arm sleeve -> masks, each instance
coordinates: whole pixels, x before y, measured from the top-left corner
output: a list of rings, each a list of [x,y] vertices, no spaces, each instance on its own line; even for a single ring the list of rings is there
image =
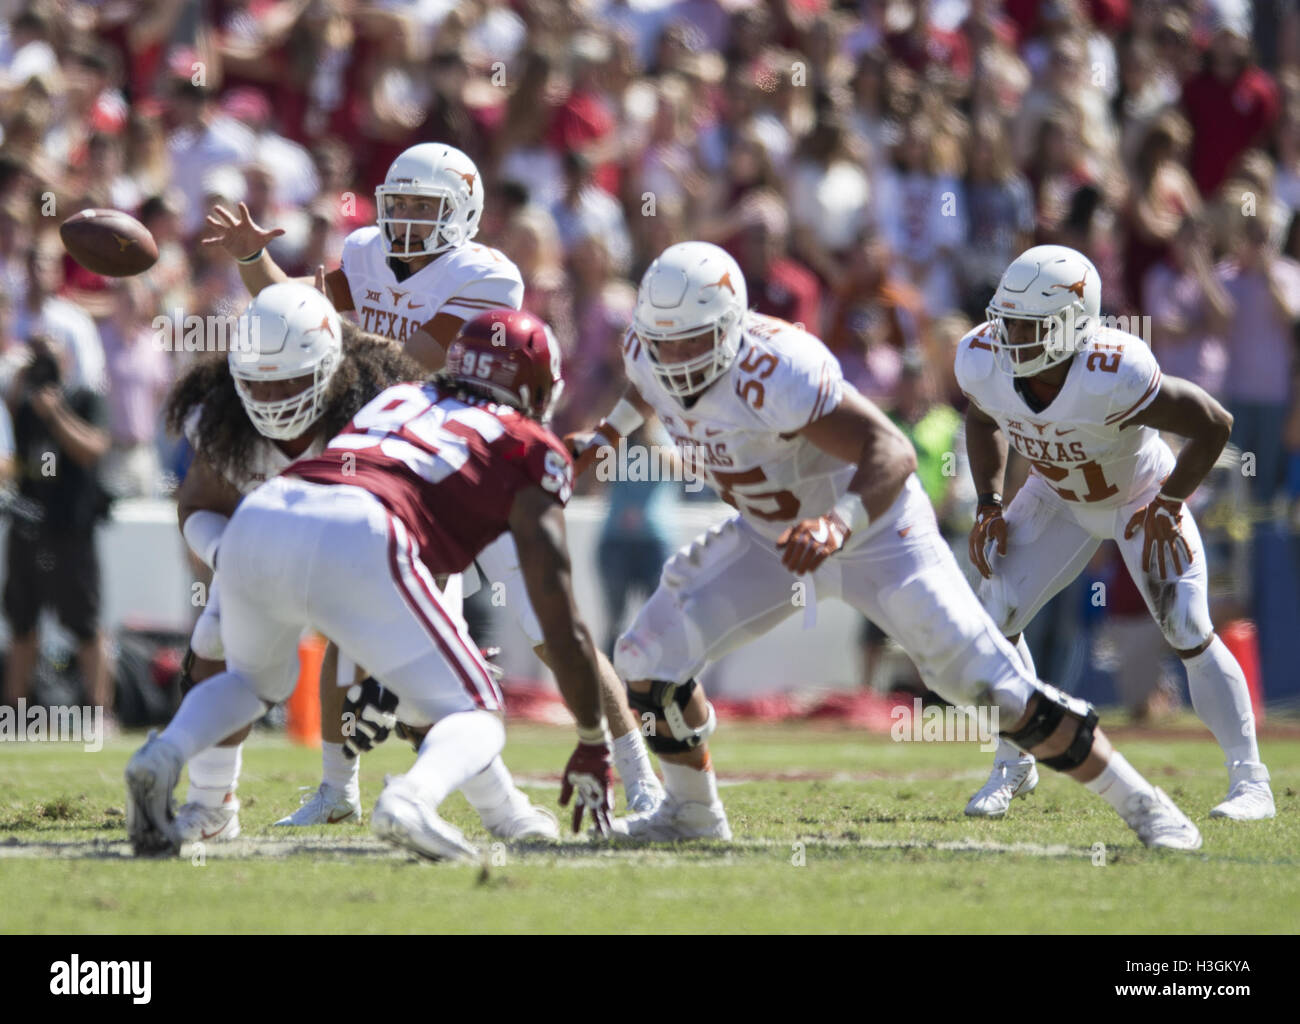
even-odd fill
[[[348,289],[351,294],[351,282],[365,280],[364,268],[357,265],[366,243],[372,238],[377,236],[379,228],[370,226],[355,230],[345,239],[340,257],[340,269],[349,284]],[[355,308],[355,296],[351,296]]]
[[[486,310],[495,309],[520,309],[523,303],[524,285],[518,273],[510,274],[503,269],[472,281],[463,286],[439,308],[438,314],[449,314],[468,320]]]
[[[1159,392],[1162,374],[1154,355],[1145,343],[1128,343],[1124,349],[1112,387],[1105,424],[1109,426],[1118,426],[1148,406]],[[1110,374],[1101,368],[1104,362],[1098,359],[1095,370],[1085,364],[1085,372]],[[1101,353],[1091,353],[1087,358],[1090,364]]]
[[[765,423],[780,433],[793,433],[831,412],[840,403],[845,383],[838,363],[821,342],[808,335],[806,346],[791,358],[787,355],[767,379],[755,377],[763,386],[762,404],[754,409]],[[756,400],[750,399],[751,407]]]
[[[509,458],[515,462],[517,475],[516,491],[537,485],[563,506],[571,498],[573,482],[573,462],[562,443],[544,427],[534,421],[521,418],[509,430],[517,445]]]

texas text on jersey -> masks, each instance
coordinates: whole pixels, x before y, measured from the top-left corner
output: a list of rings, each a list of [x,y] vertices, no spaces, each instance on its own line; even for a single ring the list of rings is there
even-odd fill
[[[434,574],[462,572],[484,546],[505,532],[516,492],[537,485],[565,504],[572,490],[572,463],[562,444],[539,423],[506,406],[444,394],[434,382],[400,384],[383,392],[362,409],[320,456],[294,463],[285,474],[317,483],[355,485],[370,491],[408,527],[419,547],[421,559]]]
[[[1122,427],[1152,401],[1160,389],[1161,371],[1149,347],[1138,336],[1110,328],[1097,329],[1071,362],[1069,372],[1058,395],[1042,411],[1034,411],[1017,390],[1014,378],[997,370],[990,327],[986,323],[967,334],[958,344],[955,366],[959,386],[977,407],[996,421],[1012,447],[1030,462],[1032,472],[1044,479],[1063,500],[1101,507],[1120,506],[1169,474],[1174,456],[1157,431],[1146,426]]]
[[[788,526],[830,508],[845,492],[856,468],[819,449],[796,432],[835,409],[846,386],[835,358],[818,339],[790,323],[751,312],[743,319],[741,348],[728,370],[687,409],[661,386],[642,343],[630,329],[622,342],[628,378],[655,410],[689,468],[699,474],[761,534],[774,542]]]
[[[403,341],[438,314],[449,314],[468,320],[490,308],[520,309],[524,288],[518,268],[498,250],[473,242],[445,252],[419,270],[399,281],[385,252],[379,228],[372,226],[359,229],[346,238],[340,264],[351,294],[353,309],[363,330]]]

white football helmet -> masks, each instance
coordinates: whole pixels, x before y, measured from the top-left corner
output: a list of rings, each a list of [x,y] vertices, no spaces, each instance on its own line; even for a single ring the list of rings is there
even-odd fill
[[[996,355],[998,364],[1004,372],[1017,377],[1032,376],[1073,356],[1099,326],[1101,289],[1099,275],[1093,263],[1077,250],[1057,245],[1041,245],[1029,249],[1011,263],[1003,275],[986,314],[995,331],[998,344]],[[1037,324],[1033,344],[1011,345],[1006,323],[1008,319],[1032,320]],[[1023,358],[1018,358],[1041,346],[1042,352]]]
[[[422,143],[406,150],[391,164],[383,184],[376,189],[377,219],[385,252],[391,257],[410,258],[441,253],[464,245],[476,235],[484,203],[484,189],[478,169],[468,156],[454,147],[436,143]],[[433,198],[437,210],[432,221],[389,217],[391,199],[397,195]],[[422,247],[398,249],[393,244],[396,239],[410,245],[411,225],[429,225],[433,228],[424,239]]]
[[[742,320],[747,310],[747,291],[744,277],[736,261],[720,247],[704,242],[682,242],[669,247],[648,267],[640,283],[634,315],[634,331],[646,348],[659,383],[679,401],[701,393],[728,369],[739,351]],[[714,343],[709,351],[683,362],[666,362],[661,345],[692,339],[711,329]]]
[[[235,387],[249,418],[260,434],[280,441],[298,438],[323,414],[326,392],[342,358],[342,328],[339,316],[328,299],[309,284],[286,282],[264,287],[240,319],[234,344],[230,350],[228,360]],[[254,399],[248,382],[282,381],[310,375],[312,380],[302,391],[286,398],[270,400]]]

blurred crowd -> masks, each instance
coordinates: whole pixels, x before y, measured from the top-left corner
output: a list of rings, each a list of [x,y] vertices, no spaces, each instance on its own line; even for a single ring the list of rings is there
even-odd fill
[[[228,255],[200,244],[211,205],[245,203],[259,225],[285,228],[270,251],[291,275],[335,264],[347,233],[374,220],[373,190],[398,152],[417,141],[445,141],[469,153],[482,171],[488,194],[479,240],[502,249],[523,271],[527,308],[551,321],[563,345],[569,381],[557,430],[582,427],[621,390],[620,346],[641,272],[664,246],[692,237],[726,245],[746,273],[752,307],[801,324],[832,347],[850,380],[903,424],[920,450],[923,480],[954,537],[970,522],[965,474],[944,457],[960,448],[962,398],[952,374],[952,347],[982,313],[1003,268],[1029,244],[1055,242],[1083,249],[1103,274],[1103,313],[1131,319],[1168,371],[1200,383],[1235,414],[1233,444],[1253,459],[1240,499],[1249,519],[1290,517],[1300,501],[1300,413],[1295,332],[1300,310],[1300,5],[1284,0],[383,0],[4,0],[0,58],[0,383],[12,382],[34,334],[60,352],[69,384],[103,395],[110,445],[101,474],[112,495],[165,494],[176,443],[159,435],[162,396],[192,354],[162,351],[155,318],[237,312],[248,300]],[[135,213],[157,238],[162,258],[147,275],[115,282],[85,272],[61,252],[56,225],[86,206],[113,206]],[[632,500],[628,538],[655,532]]]

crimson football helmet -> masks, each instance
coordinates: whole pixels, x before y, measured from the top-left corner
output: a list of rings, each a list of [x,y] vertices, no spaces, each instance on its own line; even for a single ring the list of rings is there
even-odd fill
[[[548,422],[563,390],[560,347],[551,329],[539,318],[525,311],[492,310],[480,314],[465,323],[448,349],[444,373],[449,378],[486,392],[499,402],[512,407],[544,423]]]

